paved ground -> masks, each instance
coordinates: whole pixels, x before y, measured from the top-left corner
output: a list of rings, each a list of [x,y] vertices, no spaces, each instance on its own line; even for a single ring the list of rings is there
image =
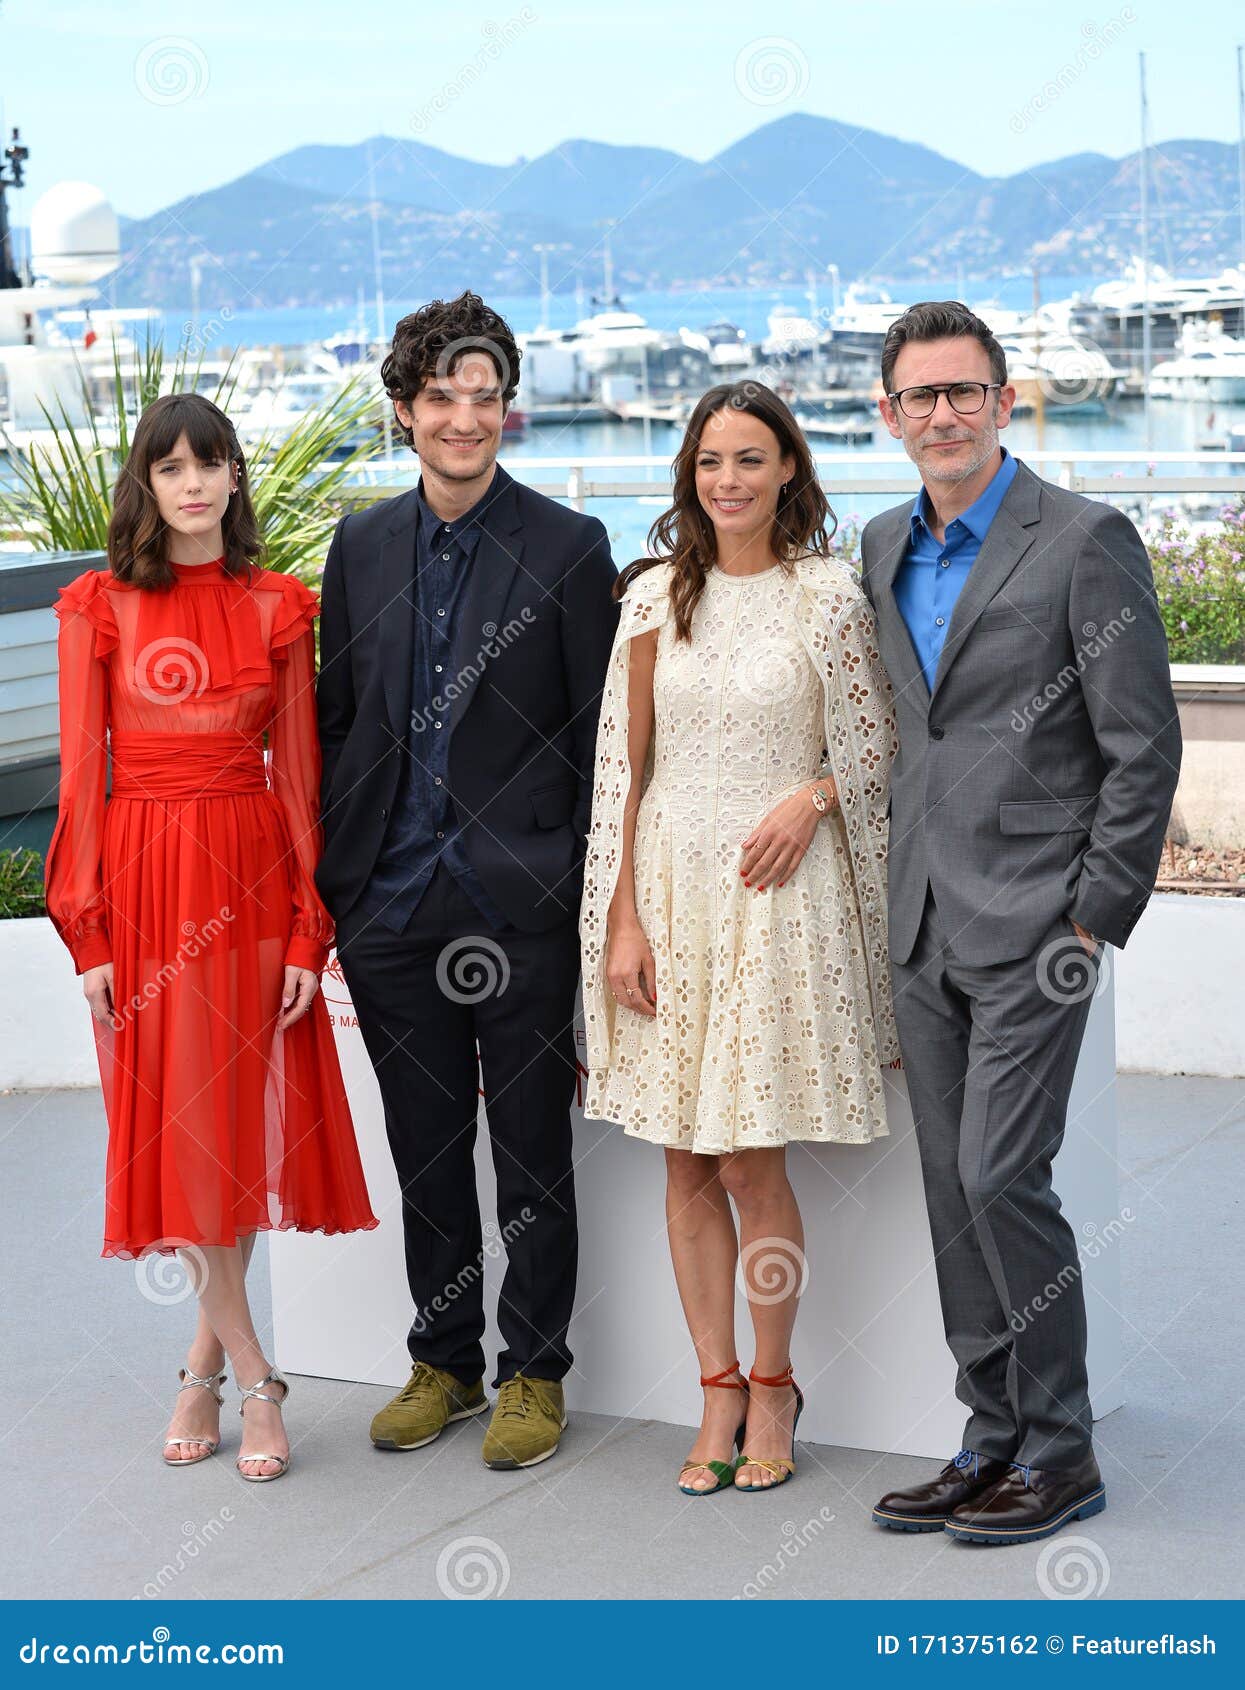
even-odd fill
[[[1099,1424],[1098,1447],[1111,1501],[1106,1513],[1052,1541],[1060,1552],[1041,1571],[1042,1548],[978,1549],[935,1536],[894,1536],[871,1527],[867,1512],[880,1490],[925,1476],[931,1464],[801,1443],[799,1476],[779,1494],[690,1500],[672,1487],[689,1435],[679,1427],[574,1414],[557,1458],[524,1474],[491,1473],[478,1461],[481,1423],[462,1424],[424,1452],[385,1455],[370,1448],[365,1429],[385,1390],[297,1377],[289,1414],[296,1464],[276,1485],[245,1486],[231,1467],[239,1433],[233,1386],[227,1387],[222,1455],[185,1472],[167,1471],[157,1458],[189,1323],[187,1303],[165,1308],[137,1294],[133,1265],[98,1260],[103,1120],[98,1092],[56,1091],[0,1095],[0,1185],[6,1194],[4,1334],[0,1403],[9,1527],[3,1537],[3,1597],[435,1597],[450,1584],[518,1597],[1042,1597],[1051,1580],[1087,1578],[1115,1598],[1241,1596],[1239,1530],[1230,1501],[1243,1452],[1240,1209],[1245,1163],[1245,1081],[1124,1076],[1120,1084],[1122,1199],[1139,1217],[1121,1240],[1127,1332],[1127,1405]]]

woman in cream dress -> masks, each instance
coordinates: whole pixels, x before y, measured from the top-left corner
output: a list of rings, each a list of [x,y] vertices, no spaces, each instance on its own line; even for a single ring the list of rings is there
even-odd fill
[[[850,568],[827,555],[829,510],[805,442],[788,408],[769,389],[749,382],[713,388],[697,405],[674,465],[674,503],[651,533],[657,554],[620,574],[621,619],[603,694],[580,926],[589,1078],[584,1111],[666,1149],[668,1232],[676,1277],[707,1394],[701,1430],[678,1482],[687,1494],[772,1487],[794,1472],[794,1429],[803,1398],[791,1375],[789,1347],[804,1264],[801,1219],[783,1164],[787,1142],[862,1143],[887,1133],[881,1069],[897,1056],[885,952],[886,787],[895,742],[889,687],[877,650],[872,613]],[[746,1383],[736,1362],[734,1281],[742,1261],[756,1341],[756,1361]],[[776,1271],[789,1290],[774,1296]]]

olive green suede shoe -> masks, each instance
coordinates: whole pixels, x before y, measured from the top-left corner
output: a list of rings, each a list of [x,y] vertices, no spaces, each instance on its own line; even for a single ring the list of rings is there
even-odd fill
[[[423,1447],[436,1439],[448,1423],[484,1413],[489,1407],[482,1379],[470,1386],[463,1385],[454,1375],[418,1361],[413,1366],[411,1378],[403,1388],[373,1419],[370,1430],[371,1440],[378,1449],[411,1450]]]
[[[486,1465],[495,1469],[511,1469],[529,1467],[550,1458],[557,1450],[561,1432],[567,1424],[562,1383],[529,1377],[520,1373],[501,1384],[492,1418],[482,1446],[482,1456]]]

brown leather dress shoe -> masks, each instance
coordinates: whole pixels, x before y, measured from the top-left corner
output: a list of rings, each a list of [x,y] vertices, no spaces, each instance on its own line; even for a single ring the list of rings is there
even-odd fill
[[[973,1451],[961,1450],[932,1481],[906,1489],[887,1493],[874,1508],[872,1516],[874,1523],[892,1530],[919,1532],[942,1530],[955,1508],[992,1487],[1010,1471],[1010,1462],[980,1456]]]
[[[1105,1487],[1095,1458],[1091,1451],[1077,1467],[1064,1470],[1041,1469],[1012,1463],[1006,1476],[985,1492],[968,1499],[952,1512],[945,1525],[949,1534],[966,1541],[993,1544],[1019,1544],[1031,1542],[1052,1534],[1071,1521],[1090,1517],[1105,1509]]]

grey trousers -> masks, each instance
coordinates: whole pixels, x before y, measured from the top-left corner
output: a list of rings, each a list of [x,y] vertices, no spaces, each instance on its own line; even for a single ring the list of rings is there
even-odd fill
[[[959,962],[928,890],[918,940],[908,963],[893,965],[897,1026],[919,1145],[946,1338],[958,1366],[956,1394],[971,1410],[962,1443],[982,1455],[1053,1469],[1074,1467],[1089,1451],[1092,1426],[1086,1374],[1086,1317],[1076,1241],[1051,1185],[1051,1164],[1064,1135],[1067,1103],[1098,971],[1063,916],[1033,956],[976,968]]]

